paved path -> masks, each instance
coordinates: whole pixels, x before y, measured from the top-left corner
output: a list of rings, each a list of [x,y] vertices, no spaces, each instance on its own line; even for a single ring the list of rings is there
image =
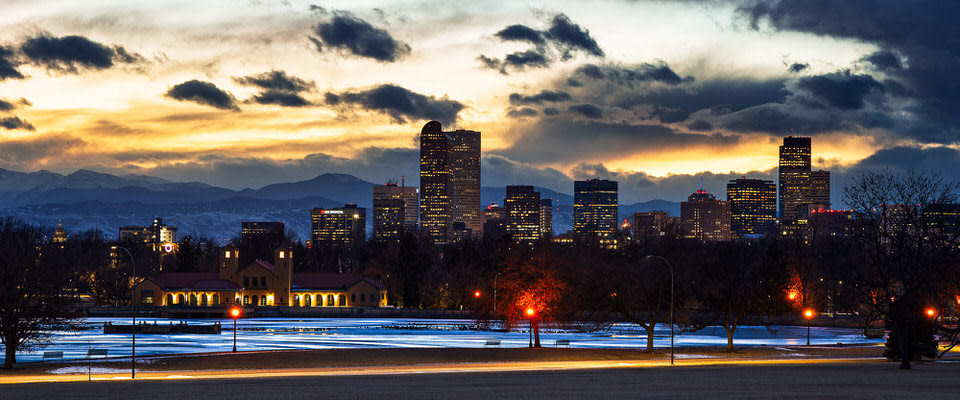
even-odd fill
[[[705,398],[713,399],[742,398],[861,398],[878,399],[891,398],[956,399],[960,393],[960,363],[924,363],[909,371],[899,371],[894,363],[872,360],[741,360],[684,360],[684,366],[669,367],[658,361],[533,362],[338,368],[334,369],[232,370],[175,373],[168,371],[141,374],[136,382],[129,381],[129,377],[105,375],[93,382],[34,383],[0,385],[0,398],[23,399],[37,398],[104,399],[159,398],[186,399],[209,398],[344,398],[398,399],[415,398],[499,399],[508,398],[580,399],[585,398]]]

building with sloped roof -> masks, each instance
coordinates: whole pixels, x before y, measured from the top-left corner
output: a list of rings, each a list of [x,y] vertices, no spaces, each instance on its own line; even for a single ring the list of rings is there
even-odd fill
[[[190,306],[197,307],[239,304],[258,306],[325,307],[382,307],[387,305],[386,287],[379,282],[356,273],[292,273],[293,252],[287,247],[276,248],[273,261],[257,260],[245,266],[239,266],[239,250],[230,245],[220,249],[220,271],[207,273],[191,272],[175,272],[158,274],[146,278],[135,286],[137,305],[150,306]]]

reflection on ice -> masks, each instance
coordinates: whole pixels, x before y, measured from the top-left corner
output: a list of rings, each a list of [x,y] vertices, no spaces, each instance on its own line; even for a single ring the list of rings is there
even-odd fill
[[[471,329],[475,324],[470,320],[393,319],[320,318],[300,319],[255,318],[238,320],[238,351],[293,349],[355,348],[388,348],[483,347],[487,339],[500,338],[502,347],[525,347],[528,342],[527,330],[506,332]],[[102,323],[125,324],[130,320],[119,318],[92,318],[84,321],[86,329],[76,332],[56,332],[46,351],[64,351],[64,359],[84,359],[88,348],[108,349],[110,356],[130,356],[130,334],[102,334]],[[223,328],[222,334],[137,335],[137,355],[153,355],[231,351],[233,343],[233,320],[219,320]],[[604,332],[581,332],[541,331],[541,339],[543,346],[552,346],[556,339],[569,339],[573,347],[608,348],[640,348],[646,346],[647,335],[638,325],[616,324]],[[774,329],[756,326],[743,326],[736,331],[735,344],[739,346],[762,345],[777,346],[805,344],[806,340],[806,327],[779,326]],[[811,344],[881,343],[882,339],[865,339],[856,329],[840,328],[811,328]],[[696,332],[676,335],[676,346],[722,346],[726,344],[725,332],[719,327],[710,327]],[[659,348],[669,347],[669,325],[658,325],[654,345]],[[18,362],[40,361],[42,353],[18,353]],[[218,320],[184,320],[189,324],[212,324]],[[170,319],[146,319],[146,323],[170,324]]]

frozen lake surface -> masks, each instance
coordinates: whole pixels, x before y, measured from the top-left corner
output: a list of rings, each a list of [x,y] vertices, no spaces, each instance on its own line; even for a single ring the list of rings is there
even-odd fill
[[[360,348],[410,348],[483,347],[487,339],[501,339],[501,347],[525,347],[528,343],[528,334],[525,325],[509,332],[476,329],[473,320],[322,318],[253,318],[238,320],[237,345],[239,351],[297,349]],[[110,357],[130,355],[130,334],[103,334],[102,325],[108,321],[116,325],[129,324],[130,318],[91,318],[82,322],[85,329],[74,332],[56,332],[49,347],[35,353],[18,353],[18,362],[41,361],[43,351],[63,351],[65,360],[86,358],[88,348],[107,349]],[[161,324],[185,322],[191,325],[208,325],[219,321],[224,328],[220,335],[155,335],[141,334],[137,336],[137,355],[156,355],[231,351],[233,344],[233,321],[206,319],[188,320],[148,319],[137,320]],[[541,345],[552,346],[557,339],[569,339],[573,348],[641,348],[646,346],[646,334],[639,326],[620,322],[598,332],[577,332],[549,329],[541,329]],[[806,327],[778,326],[742,326],[737,331],[734,342],[736,346],[766,345],[771,346],[806,344]],[[859,330],[847,328],[811,328],[811,344],[828,344],[881,343],[883,339],[865,339]],[[726,335],[721,327],[709,327],[696,332],[676,334],[676,346],[726,346]],[[670,347],[669,325],[658,325],[654,345],[659,348]]]

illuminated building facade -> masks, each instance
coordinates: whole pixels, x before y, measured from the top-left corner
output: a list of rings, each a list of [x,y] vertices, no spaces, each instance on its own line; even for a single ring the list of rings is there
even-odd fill
[[[399,240],[399,236],[405,229],[404,223],[405,209],[405,201],[398,198],[393,198],[379,199],[375,197],[373,201],[373,238],[378,241]]]
[[[705,241],[725,241],[730,240],[730,203],[716,199],[714,195],[702,189],[702,187],[690,195],[686,201],[681,203],[681,222],[688,236],[694,238]]]
[[[241,241],[248,242],[252,240],[262,239],[275,240],[279,243],[284,236],[285,230],[285,223],[278,221],[242,221],[241,226]]]
[[[614,181],[594,179],[593,180],[579,181],[574,182],[573,228],[576,235],[581,238],[591,238],[598,237],[602,239],[613,237],[618,229],[618,183]]]
[[[763,235],[776,224],[776,185],[771,181],[741,177],[740,179],[732,180],[727,184],[727,198],[730,208],[730,232],[732,238],[755,238]]]
[[[311,210],[311,246],[335,245],[348,247],[365,240],[366,209],[358,207],[354,204],[348,204],[341,208],[327,209],[320,208]]]
[[[807,137],[790,137],[784,138],[783,143],[779,148],[779,203],[778,214],[781,222],[790,223],[798,220],[798,207],[803,204],[815,203],[820,204],[826,204],[829,209],[830,201],[830,171],[811,171],[811,139]]]
[[[272,262],[259,260],[244,266],[239,265],[239,251],[231,245],[221,248],[219,272],[204,273],[186,272],[162,273],[149,277],[138,283],[134,289],[137,304],[145,306],[188,307],[219,307],[240,303],[249,306],[318,307],[378,307],[387,305],[386,289],[381,283],[359,274],[345,273],[293,273],[292,264],[294,255],[288,247],[280,247],[275,250]]]
[[[539,239],[541,235],[541,202],[540,193],[534,190],[533,186],[519,185],[506,186],[506,196],[504,200],[504,205],[506,220],[506,230],[516,241],[531,243]]]
[[[548,237],[553,235],[553,222],[552,218],[553,212],[553,199],[541,199],[540,220],[541,237]]]
[[[504,207],[500,207],[496,203],[492,203],[483,210],[483,236],[490,239],[497,240],[507,235],[507,228],[506,213]]]
[[[405,231],[416,232],[418,227],[419,207],[419,191],[417,187],[413,186],[406,186],[402,177],[400,186],[395,182],[389,182],[384,185],[375,185],[373,189],[373,201],[392,199],[401,199],[404,203],[403,227]]]
[[[443,132],[441,123],[437,121],[429,121],[422,129],[420,139],[420,230],[422,235],[437,244],[448,243],[453,222],[461,222],[477,236],[482,228],[480,201],[480,132],[465,130]]]
[[[481,132],[466,130],[456,130],[446,133],[450,151],[451,187],[450,194],[452,222],[463,222],[472,235],[479,235],[482,228],[480,186],[481,179],[480,172]]]
[[[67,241],[67,234],[65,230],[62,225],[62,220],[58,220],[58,226],[55,231],[52,240],[53,243],[63,244]]]
[[[177,228],[163,223],[162,218],[156,217],[151,226],[123,226],[119,227],[118,238],[120,242],[129,241],[153,245],[154,251],[162,251],[166,248],[175,248],[177,241]]]

